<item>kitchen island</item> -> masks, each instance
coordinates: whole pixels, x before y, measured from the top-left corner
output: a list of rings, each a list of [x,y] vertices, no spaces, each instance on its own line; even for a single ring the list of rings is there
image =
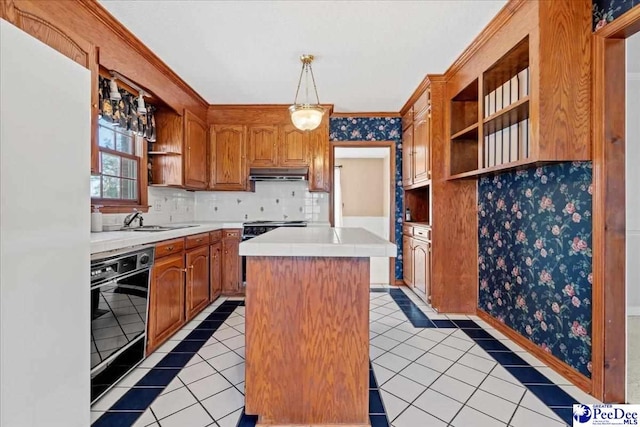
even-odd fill
[[[247,256],[246,293],[246,361],[245,410],[247,414],[259,415],[258,426],[317,426],[340,425],[354,427],[369,427],[369,257],[396,257],[395,245],[361,228],[280,228],[240,244],[240,255]]]

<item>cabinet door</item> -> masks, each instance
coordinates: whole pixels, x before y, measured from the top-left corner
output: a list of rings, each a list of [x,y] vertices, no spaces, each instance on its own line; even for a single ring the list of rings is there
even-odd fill
[[[309,145],[310,149],[309,160],[309,191],[318,191],[329,192],[331,189],[332,176],[329,166],[329,158],[330,146],[328,136],[328,128],[323,121],[323,125],[309,134]]]
[[[187,275],[186,298],[186,315],[187,321],[192,319],[195,315],[207,305],[209,301],[209,245],[190,250],[186,254]]]
[[[241,278],[240,274],[239,239],[235,238],[225,238],[222,242],[222,249],[223,253],[222,258],[222,293],[227,295],[231,293],[231,295],[240,293],[240,282]]]
[[[218,241],[210,246],[210,301],[214,300],[221,294],[222,288],[222,241]]]
[[[180,254],[162,258],[156,261],[152,269],[151,276],[148,322],[148,340],[147,353],[152,352],[167,339],[185,323],[184,297],[185,291],[184,257]]]
[[[430,146],[429,111],[425,110],[417,116],[413,126],[413,159],[412,170],[413,184],[423,182],[428,180],[430,176],[430,154],[429,150]]]
[[[210,135],[211,147],[210,154],[211,176],[211,188],[215,190],[245,190],[247,177],[245,166],[245,152],[246,140],[245,136],[246,130],[244,126],[238,125],[216,125],[211,126]]]
[[[403,164],[402,168],[403,176],[403,186],[408,186],[413,184],[413,172],[412,168],[413,148],[413,138],[414,140],[413,126],[409,126],[402,134],[402,160]]]
[[[413,259],[414,269],[414,284],[415,288],[423,298],[423,299],[428,300],[430,279],[430,242],[416,241],[414,248],[414,255]]]
[[[414,282],[413,275],[413,257],[412,238],[408,236],[403,236],[403,278],[406,285],[412,287]]]
[[[205,189],[208,183],[207,158],[207,133],[206,124],[196,116],[185,109],[184,120],[184,183],[186,187]]]
[[[279,166],[288,167],[301,167],[308,166],[309,162],[308,156],[309,140],[309,134],[299,130],[292,125],[282,125],[280,128],[278,155],[279,160],[278,162]]]
[[[272,167],[277,166],[277,148],[278,130],[276,126],[250,126],[248,129],[248,163],[250,167]]]

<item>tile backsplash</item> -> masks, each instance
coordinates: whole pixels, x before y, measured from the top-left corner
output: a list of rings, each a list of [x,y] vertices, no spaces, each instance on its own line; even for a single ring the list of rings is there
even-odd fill
[[[195,213],[195,220],[219,221],[236,220],[246,221],[269,220],[304,220],[310,222],[329,222],[329,193],[309,193],[307,180],[291,182],[255,182],[255,192],[196,192]]]
[[[195,221],[246,221],[269,220],[304,220],[310,222],[329,222],[329,193],[309,193],[307,180],[299,182],[255,182],[255,192],[194,192],[178,189],[155,187],[149,187],[148,194],[149,211],[143,215],[145,223],[149,225]],[[105,226],[122,224],[126,214],[105,214],[102,221]]]

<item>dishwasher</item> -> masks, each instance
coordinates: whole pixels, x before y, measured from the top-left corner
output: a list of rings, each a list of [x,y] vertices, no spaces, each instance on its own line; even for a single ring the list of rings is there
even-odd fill
[[[145,359],[147,320],[149,298],[150,270],[153,264],[155,247],[152,245],[96,254],[91,257],[90,279],[91,297],[91,404],[97,400],[131,370]]]

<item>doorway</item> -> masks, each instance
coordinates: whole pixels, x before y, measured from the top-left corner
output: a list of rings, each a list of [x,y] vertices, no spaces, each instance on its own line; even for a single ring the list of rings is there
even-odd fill
[[[636,33],[626,40],[626,151],[625,161],[626,165],[625,179],[626,185],[626,262],[627,308],[627,403],[640,403],[640,266],[637,262],[640,258],[640,192],[640,171],[637,167],[640,161],[640,33]]]
[[[395,182],[393,178],[395,171],[395,155],[393,142],[376,142],[340,142],[332,143],[331,163],[334,171],[330,211],[331,224],[335,227],[361,227],[388,241],[395,242],[394,224],[395,204]],[[395,259],[372,257],[370,263],[370,282],[373,287],[395,285]]]

